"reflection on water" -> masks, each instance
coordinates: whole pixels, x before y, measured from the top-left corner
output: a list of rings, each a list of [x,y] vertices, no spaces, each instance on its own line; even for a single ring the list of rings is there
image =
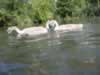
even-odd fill
[[[35,41],[29,40],[17,40],[13,37],[9,37],[8,39],[8,35],[4,32],[0,32],[0,70],[0,75],[99,75],[99,68],[100,70],[99,64],[100,60],[99,62],[100,50],[99,51],[100,41],[100,34],[98,28],[96,28],[90,24],[90,25],[85,24],[84,26],[84,30],[79,32],[72,32],[60,33],[59,32],[60,36],[59,38],[53,37],[43,39]]]

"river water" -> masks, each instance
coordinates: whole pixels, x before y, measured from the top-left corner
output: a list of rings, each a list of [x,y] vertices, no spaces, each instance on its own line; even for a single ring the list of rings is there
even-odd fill
[[[100,63],[99,56],[100,58],[100,26],[99,24],[91,23],[84,23],[84,26],[83,31],[76,31],[72,32],[59,33],[60,37],[54,37],[47,38],[43,37],[38,40],[37,39],[33,40],[18,40],[14,37],[11,36],[7,34],[6,30],[2,31],[0,31],[0,75],[99,75]],[[54,35],[56,36],[56,34]]]

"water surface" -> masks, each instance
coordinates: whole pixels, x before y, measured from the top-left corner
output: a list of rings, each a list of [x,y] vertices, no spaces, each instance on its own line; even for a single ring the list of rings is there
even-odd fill
[[[7,31],[0,31],[0,75],[99,75],[100,63],[99,65],[100,49],[99,51],[100,43],[100,25],[93,23],[94,24],[89,23],[88,24],[84,24],[84,28],[83,31],[70,32],[60,33],[60,37],[54,37],[58,34],[55,34],[55,36],[48,38],[43,37],[38,40],[18,40],[14,37],[10,36],[5,32]]]

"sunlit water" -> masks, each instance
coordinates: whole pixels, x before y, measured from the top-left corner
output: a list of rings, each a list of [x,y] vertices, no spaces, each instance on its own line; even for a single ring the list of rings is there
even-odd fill
[[[10,37],[7,33],[8,32],[4,31],[0,32],[0,75],[99,75],[100,63],[99,65],[100,49],[100,26],[95,24],[84,24],[84,28],[83,31],[70,32],[60,33],[60,37],[54,37],[58,34],[53,34],[53,36],[48,38],[49,37],[44,37],[34,40],[18,40],[14,37]]]

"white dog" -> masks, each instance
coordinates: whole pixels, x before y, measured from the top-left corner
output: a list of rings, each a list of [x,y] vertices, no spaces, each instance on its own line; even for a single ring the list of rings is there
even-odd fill
[[[83,24],[69,24],[59,25],[56,20],[48,20],[46,24],[46,29],[47,27],[48,31],[81,31],[83,28]]]
[[[56,20],[48,20],[46,24],[46,27],[49,32],[51,31],[55,31],[55,28],[56,30],[59,26]]]

